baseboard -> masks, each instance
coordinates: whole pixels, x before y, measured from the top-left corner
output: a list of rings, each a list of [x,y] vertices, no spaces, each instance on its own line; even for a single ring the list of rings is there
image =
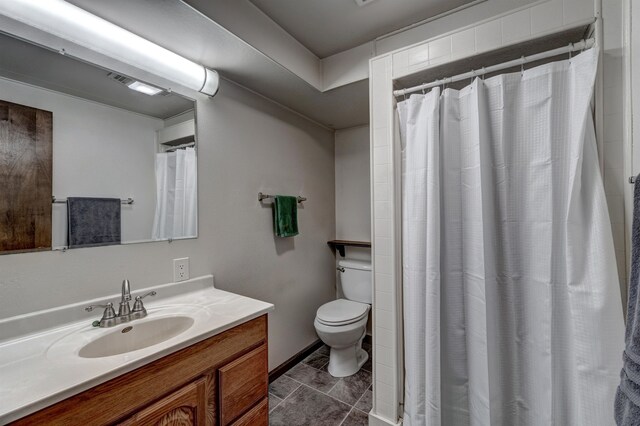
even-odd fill
[[[369,426],[401,426],[402,424],[402,420],[400,419],[397,423],[385,418],[379,416],[371,412],[370,411],[368,415],[369,421]]]
[[[297,364],[321,347],[324,343],[319,339],[313,343],[302,350],[290,358],[286,361],[269,372],[269,383],[271,383]]]

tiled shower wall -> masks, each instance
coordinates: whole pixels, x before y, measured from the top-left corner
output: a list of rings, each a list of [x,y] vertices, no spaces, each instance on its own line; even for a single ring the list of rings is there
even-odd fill
[[[603,84],[604,88],[603,105],[604,118],[603,135],[603,144],[604,172],[603,177],[611,221],[621,286],[622,300],[626,300],[627,288],[626,284],[627,274],[625,239],[624,191],[628,176],[624,176],[624,94],[624,58],[623,39],[624,35],[623,0],[603,0],[602,8],[604,41],[603,58]]]
[[[399,403],[402,397],[402,347],[400,303],[398,289],[401,285],[400,234],[400,188],[394,171],[399,166],[397,148],[394,143],[394,113],[392,91],[392,80],[416,72],[437,64],[477,54],[581,24],[589,23],[598,12],[593,0],[548,0],[534,3],[530,6],[446,35],[373,58],[370,63],[372,194],[372,224],[374,279],[374,406],[370,424],[394,424],[401,413]],[[623,96],[623,15],[622,0],[603,0],[602,10],[604,39],[603,60],[604,114],[603,137],[600,146],[604,164],[604,183],[609,206],[621,281],[626,282],[624,207],[624,187],[627,178],[623,174],[624,109]]]

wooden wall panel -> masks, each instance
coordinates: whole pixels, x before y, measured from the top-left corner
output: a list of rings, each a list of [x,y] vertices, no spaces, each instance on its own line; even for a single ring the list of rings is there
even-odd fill
[[[51,206],[52,188],[52,112],[3,101],[0,101],[0,253],[51,249],[52,210]]]

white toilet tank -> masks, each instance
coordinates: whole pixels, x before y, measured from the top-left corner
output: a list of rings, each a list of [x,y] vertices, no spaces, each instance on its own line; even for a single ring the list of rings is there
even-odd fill
[[[372,304],[372,290],[371,263],[359,260],[343,259],[338,262],[340,273],[340,279],[342,291],[346,299],[367,304]]]

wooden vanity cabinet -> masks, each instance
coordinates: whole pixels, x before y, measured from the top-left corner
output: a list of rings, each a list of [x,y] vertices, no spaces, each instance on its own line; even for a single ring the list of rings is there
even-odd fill
[[[245,425],[268,426],[268,404],[267,317],[265,315],[155,361],[16,421],[14,425],[32,425],[36,424],[59,425],[154,425],[241,426]]]

